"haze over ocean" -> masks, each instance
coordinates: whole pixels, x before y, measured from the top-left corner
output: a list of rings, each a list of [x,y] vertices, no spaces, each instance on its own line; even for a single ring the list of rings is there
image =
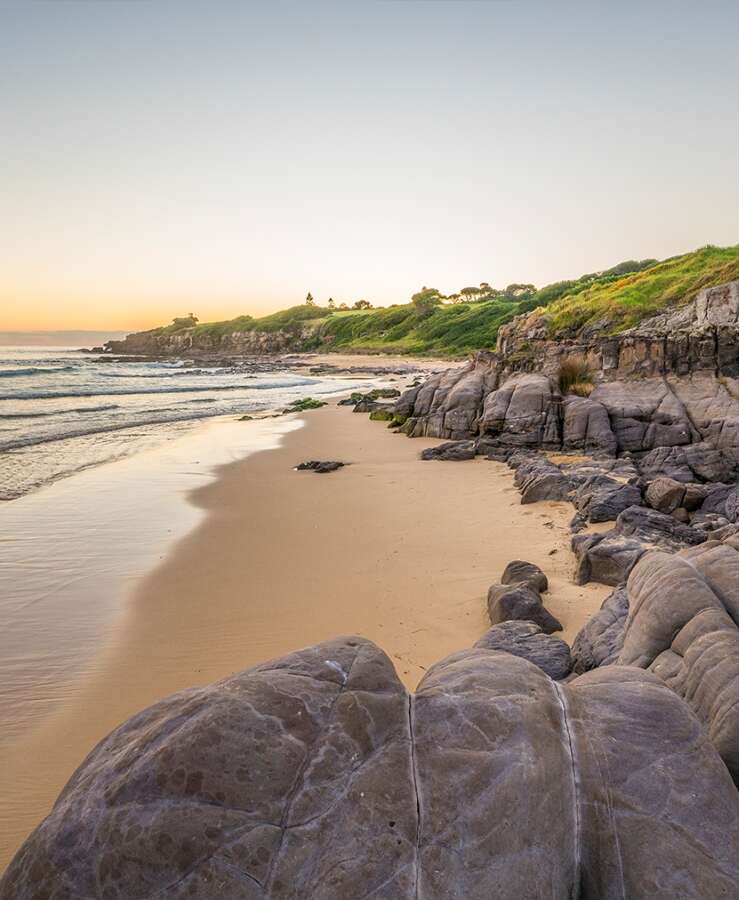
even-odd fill
[[[739,191],[735,155],[739,134],[735,37],[739,28],[739,6],[733,0],[596,3],[504,2],[253,3],[201,2],[11,2],[0,29],[0,96],[8,141],[4,147],[5,188],[0,218],[4,259],[0,281],[0,329],[105,328],[132,330],[159,325],[192,309],[203,321],[267,312],[302,301],[309,289],[318,301],[368,299],[377,305],[405,301],[424,283],[448,292],[466,284],[546,283],[609,267],[622,259],[671,256],[707,243],[735,244]]]

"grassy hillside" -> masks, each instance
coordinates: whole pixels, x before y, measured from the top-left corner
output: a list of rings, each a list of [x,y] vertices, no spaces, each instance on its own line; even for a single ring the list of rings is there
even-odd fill
[[[644,319],[663,311],[668,307],[681,305],[692,299],[701,289],[739,279],[739,245],[726,248],[708,246],[691,253],[665,260],[643,271],[620,278],[608,284],[594,283],[575,295],[564,296],[549,305],[546,311],[550,333],[554,336],[566,330],[578,330],[591,323],[613,334],[633,326]]]
[[[620,331],[668,307],[689,301],[700,289],[739,278],[739,245],[727,248],[708,247],[660,262],[654,260],[626,261],[604,272],[587,274],[576,280],[559,282],[537,289],[530,285],[512,285],[501,291],[485,286],[487,293],[479,292],[484,299],[463,300],[472,287],[446,298],[432,289],[424,289],[409,303],[371,310],[331,310],[321,306],[301,304],[262,318],[243,316],[228,321],[198,324],[186,317],[157,331],[162,334],[190,333],[196,343],[199,337],[217,338],[236,332],[292,332],[300,349],[451,356],[463,356],[471,350],[494,348],[499,327],[515,316],[537,310],[546,316],[551,336],[576,332],[590,324],[609,334]]]

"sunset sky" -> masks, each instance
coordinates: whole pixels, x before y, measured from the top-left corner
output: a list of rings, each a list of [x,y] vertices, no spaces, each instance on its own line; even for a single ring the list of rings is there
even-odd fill
[[[318,301],[368,299],[377,305],[404,301],[423,284],[448,292],[483,281],[502,286],[512,281],[545,283],[610,266],[625,258],[664,257],[708,243],[739,243],[739,78],[737,74],[739,2],[533,2],[250,2],[127,0],[6,1],[0,8],[0,96],[3,136],[0,217],[0,329],[141,329],[193,310],[203,321],[259,313],[301,302],[309,289]]]

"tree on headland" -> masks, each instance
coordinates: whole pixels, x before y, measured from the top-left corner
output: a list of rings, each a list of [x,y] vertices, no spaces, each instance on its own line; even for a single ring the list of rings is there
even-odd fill
[[[309,291],[306,297],[305,304],[308,306],[315,306],[315,301],[311,293]]]
[[[468,301],[473,302],[480,297],[481,291],[479,287],[473,286],[463,287],[459,292],[464,299]]]
[[[373,308],[371,303],[364,299],[360,299],[353,304],[352,309],[359,310],[364,310]]]
[[[196,325],[200,319],[191,312],[185,317],[177,317],[173,318],[173,325],[180,328],[189,327]]]
[[[522,284],[514,283],[507,286],[504,291],[506,298],[513,300],[524,300],[529,298],[535,294],[537,289],[534,284]]]
[[[437,306],[441,305],[443,298],[437,289],[424,286],[421,290],[411,296],[411,301],[420,317],[425,317],[431,314]]]

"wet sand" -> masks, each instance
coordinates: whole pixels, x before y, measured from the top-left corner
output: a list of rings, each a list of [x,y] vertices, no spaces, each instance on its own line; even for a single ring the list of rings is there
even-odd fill
[[[59,790],[95,743],[132,713],[175,690],[219,679],[250,665],[339,634],[358,633],[374,640],[390,655],[402,679],[412,688],[435,660],[474,643],[486,630],[485,592],[511,558],[524,558],[541,565],[551,580],[546,605],[565,625],[564,637],[569,641],[610,590],[600,585],[574,586],[570,580],[573,563],[566,526],[572,513],[570,505],[549,503],[521,506],[508,467],[480,459],[463,463],[419,462],[418,452],[435,441],[407,440],[345,407],[329,407],[306,414],[306,426],[287,435],[279,449],[262,452],[222,468],[216,480],[192,493],[191,501],[207,513],[199,526],[177,544],[137,588],[104,655],[72,698],[39,726],[8,747],[0,762],[0,793],[3,809],[0,837],[0,870],[19,844],[48,811]],[[293,471],[293,466],[306,459],[338,459],[352,464],[330,475]]]

